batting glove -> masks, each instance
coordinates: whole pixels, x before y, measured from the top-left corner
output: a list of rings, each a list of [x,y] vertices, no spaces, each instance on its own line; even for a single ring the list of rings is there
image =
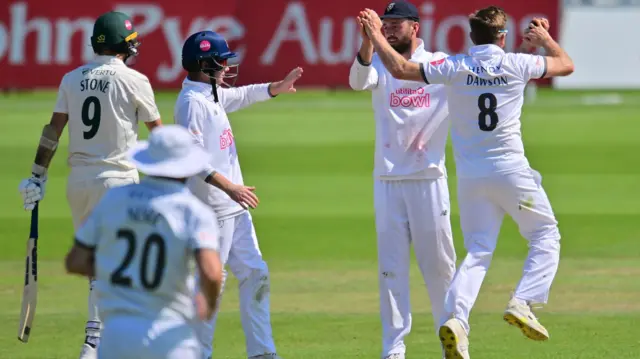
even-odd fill
[[[24,208],[26,211],[30,211],[34,209],[37,202],[43,199],[45,192],[46,178],[39,178],[35,176],[31,177],[22,181],[19,186],[19,190],[22,196],[24,204]]]

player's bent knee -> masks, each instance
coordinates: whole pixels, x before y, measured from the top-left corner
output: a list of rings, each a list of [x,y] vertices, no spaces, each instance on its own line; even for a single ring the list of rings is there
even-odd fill
[[[479,253],[479,254],[486,253],[492,255],[496,248],[496,241],[490,239],[483,236],[472,235],[465,239],[465,246],[468,252]]]
[[[270,294],[270,277],[268,271],[265,266],[265,269],[252,269],[249,274],[245,279],[240,279],[240,290],[242,291],[246,289],[251,291],[251,295],[256,301],[260,302],[264,298]]]
[[[540,242],[558,242],[558,246],[561,237],[559,231],[558,227],[555,225],[547,225],[539,228],[537,230],[521,234],[532,244]]]
[[[560,240],[559,236],[557,237],[543,237],[534,239],[529,241],[529,247],[548,252],[560,252]]]

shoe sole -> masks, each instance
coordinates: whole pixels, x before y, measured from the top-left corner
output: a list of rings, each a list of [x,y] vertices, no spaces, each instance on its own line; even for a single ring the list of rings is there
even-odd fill
[[[516,327],[520,329],[525,336],[530,339],[536,341],[546,341],[549,339],[546,334],[530,326],[526,320],[527,319],[520,318],[511,313],[505,313],[503,318],[508,324]]]
[[[444,325],[439,328],[439,334],[440,340],[444,349],[445,355],[445,359],[461,359],[465,357],[461,354],[458,349],[458,338],[455,334],[452,329]]]

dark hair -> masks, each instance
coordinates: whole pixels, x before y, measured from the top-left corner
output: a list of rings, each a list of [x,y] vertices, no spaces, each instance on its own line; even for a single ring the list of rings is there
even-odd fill
[[[472,39],[476,45],[495,44],[502,34],[503,30],[506,30],[507,16],[503,9],[495,6],[490,6],[480,10],[469,16],[469,22],[471,29],[471,33]]]
[[[129,51],[129,49],[128,45],[124,42],[121,43],[116,45],[111,45],[111,46],[103,44],[97,44],[94,49],[94,52],[99,55],[103,55],[104,53],[108,51],[112,53],[117,54],[127,55]]]

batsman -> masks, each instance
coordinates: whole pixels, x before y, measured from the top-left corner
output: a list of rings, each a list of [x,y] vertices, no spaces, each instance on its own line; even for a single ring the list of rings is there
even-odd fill
[[[69,130],[68,163],[70,170],[68,177],[66,195],[73,219],[74,230],[77,230],[106,191],[110,188],[140,182],[136,166],[126,159],[126,152],[135,145],[138,137],[138,123],[143,122],[150,131],[161,124],[160,115],[155,102],[154,93],[147,77],[126,65],[138,55],[138,35],[131,20],[126,14],[112,11],[104,14],[97,19],[94,25],[91,43],[96,56],[92,61],[69,72],[62,78],[50,123],[44,126],[38,147],[31,177],[22,181],[19,187],[24,203],[24,209],[30,211],[44,198],[48,174],[48,165],[53,157],[59,144],[59,139],[68,123]],[[97,349],[100,339],[101,325],[91,280],[88,304],[88,318],[85,331],[85,340],[79,359],[92,359],[97,357]]]

